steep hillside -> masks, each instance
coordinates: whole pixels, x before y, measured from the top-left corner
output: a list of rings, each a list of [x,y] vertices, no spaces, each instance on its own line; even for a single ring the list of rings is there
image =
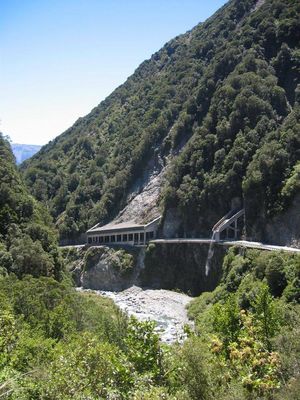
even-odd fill
[[[88,115],[80,119],[69,129],[46,146],[23,166],[23,173],[33,195],[46,203],[57,222],[61,238],[76,238],[90,226],[115,218],[124,207],[128,206],[118,218],[128,219],[134,215],[137,219],[144,220],[159,212],[163,213],[163,232],[167,235],[209,235],[211,226],[234,205],[245,203],[246,209],[246,232],[249,237],[268,240],[266,224],[273,235],[272,222],[291,206],[299,190],[300,128],[299,92],[300,60],[300,4],[295,1],[269,0],[232,0],[212,17],[185,34],[177,37],[169,42],[149,60],[142,63],[131,77]],[[285,235],[284,242],[298,241],[300,234],[297,228],[292,237]]]
[[[19,277],[29,274],[36,276],[52,276],[59,279],[62,267],[57,245],[57,239],[51,221],[51,217],[47,212],[29,193],[17,170],[12,152],[8,141],[0,134],[0,276],[12,272]]]

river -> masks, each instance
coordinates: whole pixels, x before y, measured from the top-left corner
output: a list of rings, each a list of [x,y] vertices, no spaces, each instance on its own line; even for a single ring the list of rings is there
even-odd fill
[[[132,315],[141,320],[151,320],[156,322],[157,326],[156,330],[159,334],[162,342],[170,344],[176,342],[183,342],[186,336],[183,329],[185,325],[192,325],[188,319],[186,307],[192,298],[185,294],[172,291],[164,290],[143,289],[137,286],[133,286],[121,292],[97,291],[91,291],[103,296],[111,298],[120,308],[130,316]]]

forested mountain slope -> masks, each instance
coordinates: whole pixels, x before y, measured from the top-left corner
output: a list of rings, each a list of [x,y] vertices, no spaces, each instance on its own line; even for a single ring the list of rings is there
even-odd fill
[[[58,279],[61,277],[61,271],[62,267],[57,245],[57,240],[51,220],[50,216],[46,211],[29,193],[17,170],[12,152],[8,141],[0,134],[0,275],[5,275],[11,272],[15,273],[18,277],[22,277],[26,274],[30,274],[34,276],[52,276]]]
[[[96,223],[111,220],[138,193],[148,187],[154,176],[164,175],[159,181],[159,198],[155,197],[153,202],[159,202],[163,216],[163,228],[166,234],[208,235],[213,224],[235,204],[244,203],[246,207],[246,234],[254,239],[266,239],[265,226],[293,204],[299,192],[300,128],[299,90],[300,62],[300,3],[292,0],[232,0],[204,23],[170,41],[148,60],[141,64],[132,76],[86,116],[80,119],[69,129],[46,146],[22,167],[26,182],[34,196],[45,203],[56,220],[62,238],[74,238]],[[295,239],[300,237],[299,229],[292,233]],[[175,221],[172,230],[164,229]]]

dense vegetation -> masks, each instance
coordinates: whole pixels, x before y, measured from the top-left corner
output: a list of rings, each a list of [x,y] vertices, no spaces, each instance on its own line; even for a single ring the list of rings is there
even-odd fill
[[[154,324],[150,322],[140,323],[134,320],[129,321],[112,302],[95,295],[76,292],[62,266],[62,260],[57,245],[55,233],[48,213],[28,192],[16,168],[9,143],[1,134],[0,139],[0,314],[0,398],[22,400],[43,399],[118,399],[141,398],[144,388],[159,385],[163,380],[162,354],[158,336],[154,332]],[[131,268],[132,256],[119,249],[113,268]],[[90,252],[85,260],[88,268],[94,253]]]
[[[299,1],[267,0],[255,10],[257,0],[232,0],[211,18],[185,34],[172,40],[139,67],[131,77],[88,115],[80,119],[68,130],[46,146],[23,167],[25,179],[34,196],[46,204],[56,220],[62,238],[73,238],[97,222],[110,220],[124,204],[132,186],[149,166],[148,159],[172,159],[167,184],[162,197],[162,207],[166,211],[176,205],[185,231],[205,234],[215,220],[230,210],[232,198],[242,198],[247,206],[249,231],[256,221],[251,211],[260,205],[262,218],[268,218],[281,212],[299,190],[299,174],[295,175],[299,158],[299,93],[300,59]],[[183,152],[177,158],[176,153],[183,148]]]
[[[189,314],[196,319],[196,326],[198,333],[186,347],[193,346],[194,356],[198,363],[197,369],[202,369],[204,382],[198,398],[247,399],[298,399],[300,383],[299,369],[300,343],[299,339],[300,295],[300,256],[278,253],[271,253],[249,249],[244,254],[238,249],[231,249],[223,261],[223,277],[219,286],[211,293],[204,293],[190,305]]]
[[[192,100],[195,112],[187,112],[193,127],[193,137],[176,161],[170,173],[169,184],[165,197],[167,206],[175,205],[179,207],[183,220],[190,229],[201,221],[204,227],[211,226],[210,215],[218,210],[220,216],[231,208],[231,201],[236,197],[242,200],[246,207],[246,218],[249,232],[259,216],[260,228],[264,225],[262,220],[282,211],[290,199],[299,189],[296,184],[288,195],[285,189],[286,183],[293,174],[293,168],[299,159],[300,138],[299,133],[300,112],[296,97],[300,74],[299,43],[299,6],[296,2],[266,1],[258,11],[254,12],[242,21],[238,30],[229,21],[234,19],[231,13],[222,13],[222,22],[224,26],[222,33],[226,33],[214,57],[210,59],[207,54],[204,59],[208,64],[202,84]],[[241,8],[250,2],[239,2]],[[213,41],[214,46],[220,41],[219,37]],[[203,114],[203,103],[207,105],[206,110]]]
[[[61,263],[49,216],[39,203],[29,195],[16,169],[8,142],[1,136],[0,148],[1,194],[1,218],[0,337],[0,396],[5,399],[18,400],[44,399],[49,400],[85,399],[186,400],[211,400],[220,398],[230,400],[279,399],[296,400],[299,392],[300,257],[295,255],[248,250],[242,254],[238,248],[230,250],[224,260],[222,281],[212,293],[204,293],[190,305],[189,314],[195,319],[196,329],[183,346],[175,345],[168,347],[161,345],[153,323],[128,320],[111,302],[96,295],[76,292],[66,277],[62,281]]]
[[[1,274],[14,272],[19,278],[26,274],[31,274],[35,276],[52,276],[59,280],[61,276],[62,265],[57,246],[57,237],[51,222],[51,217],[41,204],[38,203],[29,193],[19,174],[15,165],[15,161],[10,148],[9,142],[0,134],[0,262]]]
[[[298,399],[300,380],[299,372],[300,348],[299,332],[300,312],[300,256],[250,250],[243,254],[237,249],[232,249],[224,260],[222,282],[212,293],[204,293],[191,304],[189,312],[196,324],[195,332],[189,331],[189,338],[183,345],[163,346],[154,332],[154,324],[126,318],[111,301],[94,294],[76,292],[65,280],[62,284],[49,277],[36,278],[27,276],[20,280],[14,274],[0,278],[1,309],[0,314],[0,395],[6,399],[30,400],[34,399],[61,400],[75,399],[196,400],[224,399],[229,400],[294,400]]]
[[[7,140],[0,135],[0,398],[12,400],[125,399],[144,400],[298,400],[300,388],[300,308],[300,257],[295,255],[234,248],[225,256],[220,284],[210,293],[204,293],[190,304],[189,314],[195,321],[195,332],[189,330],[189,339],[182,345],[162,346],[151,322],[142,323],[126,317],[108,300],[92,294],[76,292],[63,268],[49,211],[55,219],[62,238],[74,238],[95,222],[109,220],[126,202],[126,196],[146,168],[150,159],[171,158],[167,180],[161,199],[164,212],[173,208],[178,210],[185,232],[207,233],[212,219],[225,213],[235,198],[245,202],[247,214],[247,229],[257,233],[256,221],[264,222],[286,209],[300,189],[299,82],[300,54],[299,3],[295,1],[269,0],[232,0],[209,20],[168,43],[148,61],[144,62],[128,80],[88,115],[44,148],[23,167],[24,176],[34,198],[29,194],[18,172]],[[133,257],[120,250],[114,268],[125,272],[132,267]],[[84,260],[85,268],[91,267],[95,254],[92,248]]]

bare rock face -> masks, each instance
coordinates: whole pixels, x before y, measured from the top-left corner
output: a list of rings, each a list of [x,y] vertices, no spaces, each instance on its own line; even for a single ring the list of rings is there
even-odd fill
[[[144,249],[129,249],[111,248],[104,246],[93,247],[78,249],[77,259],[73,261],[69,267],[76,285],[85,288],[96,290],[113,291],[118,291],[123,290],[131,286],[136,280],[139,274],[139,270],[143,267]]]
[[[165,179],[168,162],[159,153],[159,148],[157,148],[155,154],[148,162],[141,177],[135,181],[131,188],[130,188],[125,207],[118,215],[114,221],[116,223],[133,220],[138,223],[149,222],[160,215],[159,204],[159,198]]]
[[[68,268],[72,274],[77,286],[86,289],[113,292],[120,292],[134,286],[155,289],[179,290],[187,294],[198,295],[204,291],[213,290],[221,279],[223,258],[226,253],[226,248],[222,246],[215,246],[208,273],[206,273],[206,266],[210,248],[209,243],[199,244],[188,243],[176,244],[155,244],[151,243],[146,249],[133,247],[120,248],[116,247],[112,248],[105,246],[77,248],[72,250],[67,259]]]
[[[162,170],[159,174],[154,174],[150,177],[149,181],[143,189],[138,193],[134,193],[129,200],[127,205],[119,214],[115,221],[116,223],[120,223],[126,221],[133,220],[137,222],[141,222],[144,221],[148,222],[152,220],[157,217],[160,213],[158,206],[158,201],[162,185],[164,173],[166,171]]]
[[[227,249],[223,246],[215,246],[213,257],[212,256],[208,275],[206,272],[206,264],[210,249],[209,243],[203,244],[184,243],[178,244],[155,243],[148,246],[145,257],[145,268],[140,271],[140,278],[141,286],[153,289],[164,289],[171,290],[178,289],[183,292],[196,296],[205,291],[209,291],[215,289],[221,278],[223,260]]]
[[[181,224],[181,220],[177,209],[173,208],[174,209],[168,209],[165,216],[163,223],[162,232],[163,237],[166,238],[173,238],[177,236],[180,229]]]
[[[252,11],[253,13],[253,11],[257,11],[265,2],[265,0],[257,0],[257,1]]]
[[[266,224],[266,241],[270,243],[280,245],[293,247],[300,248],[300,195],[297,195],[294,199],[291,206],[283,213]]]

